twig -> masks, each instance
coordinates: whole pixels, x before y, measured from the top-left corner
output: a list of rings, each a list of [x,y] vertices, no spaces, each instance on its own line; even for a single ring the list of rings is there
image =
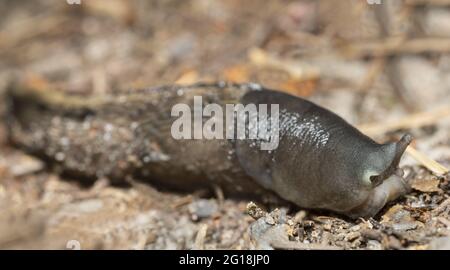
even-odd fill
[[[186,196],[181,198],[175,201],[171,206],[171,208],[175,209],[190,203],[193,201],[193,197],[192,195],[188,195]]]
[[[428,37],[405,40],[398,37],[391,37],[383,40],[368,42],[354,42],[351,44],[347,44],[342,47],[342,51],[350,58],[357,58],[374,57],[389,56],[401,54],[416,54],[429,52],[438,53],[445,53],[450,52],[450,38]]]
[[[450,228],[450,220],[447,219],[443,217],[437,217],[437,219],[440,223],[444,224],[447,228]]]
[[[204,248],[204,244],[208,226],[207,224],[202,224],[204,225],[201,225],[196,237],[193,248],[195,250],[203,250]]]
[[[439,215],[440,214],[445,211],[450,204],[450,198],[448,198],[445,200],[435,208],[432,211],[435,216]]]
[[[292,78],[304,80],[317,79],[319,76],[319,70],[315,67],[312,66],[305,63],[302,63],[285,60],[280,59],[274,56],[270,55],[263,50],[258,48],[253,48],[249,50],[248,56],[251,62],[257,66],[274,68],[286,71]]]
[[[342,250],[342,248],[335,246],[326,245],[322,244],[306,244],[299,242],[289,241],[285,241],[275,240],[270,242],[271,246],[275,249],[296,250]]]
[[[407,93],[409,93],[408,89],[405,85],[404,80],[400,71],[401,70],[400,65],[401,55],[390,55],[387,58],[386,70],[386,74],[392,86],[395,93],[400,100],[409,111],[413,111],[415,109],[414,102]],[[390,38],[394,29],[398,28],[398,21],[396,25],[390,15],[387,5],[377,5],[375,12],[375,16],[380,27],[382,35],[386,38]],[[395,42],[394,47],[398,48],[402,44],[407,40],[407,32],[402,31],[400,35],[394,40]],[[403,15],[400,17],[402,21],[406,21],[412,10],[410,6],[403,6]]]
[[[449,172],[449,171],[446,167],[435,161],[429,158],[424,154],[420,152],[413,148],[413,147],[409,146],[406,150],[406,154],[407,153],[417,161],[423,165],[425,167],[437,175],[443,175]]]
[[[371,88],[377,78],[382,71],[385,66],[386,62],[385,58],[378,58],[374,59],[369,68],[360,86],[359,87],[360,92],[364,92]]]
[[[68,18],[64,16],[52,16],[50,17],[45,14],[39,14],[34,17],[26,19],[7,29],[0,32],[0,55],[8,53],[10,48],[23,44],[27,40],[31,40],[31,39],[41,35],[50,33],[53,31],[61,29],[64,24],[68,22]],[[35,23],[38,21],[40,23]]]
[[[411,114],[401,119],[397,119],[392,121],[387,121],[380,123],[365,124],[358,127],[362,132],[368,135],[374,136],[382,134],[400,129],[405,129],[418,128],[427,125],[431,125],[445,118],[450,116],[450,107],[442,107],[434,110],[422,112]]]
[[[364,101],[369,91],[372,87],[378,77],[382,72],[386,64],[386,60],[383,56],[382,58],[377,58],[373,60],[362,82],[358,88],[359,95],[357,96],[358,100],[356,104],[356,111],[361,112],[363,107]]]
[[[225,198],[224,195],[222,188],[218,185],[214,185],[213,188],[220,207],[222,207],[224,203]]]
[[[450,5],[450,0],[405,0],[405,4],[415,6],[422,5],[441,6],[446,6]]]

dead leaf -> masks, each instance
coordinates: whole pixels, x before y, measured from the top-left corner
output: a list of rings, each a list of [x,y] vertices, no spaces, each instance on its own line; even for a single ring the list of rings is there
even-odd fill
[[[224,70],[224,76],[227,81],[233,81],[231,82],[241,83],[249,81],[249,70],[247,66],[243,65],[236,65],[231,67]]]
[[[300,80],[293,78],[294,79],[289,79],[283,83],[279,86],[280,90],[284,91],[293,95],[306,97],[304,96],[311,96],[314,92],[316,88],[316,80]]]
[[[104,1],[98,0],[92,0],[84,2],[82,6],[86,11],[95,15],[101,15],[110,17],[120,21],[126,24],[133,24],[135,16],[134,11],[131,4],[127,1],[123,0],[112,0],[108,1],[108,4],[105,4]]]
[[[403,206],[399,204],[397,204],[393,206],[382,216],[381,224],[394,223],[399,223],[410,222],[414,221],[414,220],[411,216],[409,211],[405,210]]]
[[[7,172],[14,176],[19,177],[26,175],[35,173],[41,171],[44,167],[44,163],[40,160],[31,156],[23,154],[17,154],[11,158],[6,161],[6,166]],[[5,165],[0,164],[0,167],[3,167]]]
[[[49,81],[45,78],[37,74],[33,74],[35,73],[31,74],[28,74],[25,79],[24,83],[25,87],[28,87],[32,89],[43,91],[45,91],[51,88],[52,88]]]
[[[418,191],[430,193],[433,192],[440,192],[442,191],[438,186],[440,182],[438,179],[421,179],[423,180],[419,180],[412,183],[412,188]]]
[[[197,71],[192,69],[185,72],[174,82],[177,84],[191,84],[197,82],[199,79],[199,75]]]

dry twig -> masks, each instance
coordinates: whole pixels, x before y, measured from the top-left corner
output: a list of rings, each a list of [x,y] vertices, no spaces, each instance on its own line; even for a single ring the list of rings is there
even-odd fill
[[[428,37],[405,40],[398,37],[391,37],[383,40],[380,40],[368,42],[352,42],[352,44],[347,44],[342,47],[343,52],[350,58],[378,57],[385,56],[389,56],[403,54],[416,54],[429,52],[438,53],[446,53],[450,52],[450,39],[448,38]]]
[[[298,61],[292,62],[294,61],[283,60],[268,54],[264,50],[257,48],[253,48],[249,50],[248,56],[251,62],[257,66],[274,68],[286,71],[292,78],[304,80],[317,79],[319,76],[319,70],[315,67],[312,66],[305,63],[299,63]]]
[[[204,248],[204,244],[208,226],[207,224],[202,224],[204,225],[201,225],[199,230],[198,231],[193,248],[195,250],[203,250]]]
[[[450,108],[446,107],[430,111],[413,114],[401,119],[397,120],[380,123],[362,125],[358,127],[362,132],[368,135],[373,136],[384,134],[388,132],[400,129],[405,129],[416,128],[427,125],[433,124],[446,117],[450,117]],[[410,155],[425,167],[437,175],[443,175],[449,171],[446,167],[429,158],[424,154],[418,151],[411,146],[409,146],[406,151]]]
[[[450,0],[405,0],[405,4],[415,6],[420,5],[424,5],[441,6],[449,6],[450,4]]]
[[[431,125],[445,118],[450,116],[450,107],[442,107],[434,110],[422,112],[411,114],[403,118],[390,121],[385,121],[381,123],[376,123],[360,125],[359,129],[366,134],[373,136],[378,135],[397,130],[402,129],[409,129],[422,127],[427,125]]]

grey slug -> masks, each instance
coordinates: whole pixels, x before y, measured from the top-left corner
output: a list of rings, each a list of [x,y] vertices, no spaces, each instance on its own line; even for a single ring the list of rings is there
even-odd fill
[[[7,120],[10,140],[14,145],[49,161],[66,174],[91,179],[106,177],[116,182],[131,178],[137,179],[177,190],[191,191],[199,188],[219,186],[228,196],[249,196],[262,197],[274,195],[304,208],[331,210],[353,218],[373,216],[388,202],[408,192],[409,186],[402,177],[402,171],[398,167],[401,156],[412,139],[410,135],[405,135],[396,143],[378,144],[335,114],[306,100],[284,93],[267,89],[255,84],[197,84],[189,86],[169,86],[109,94],[104,96],[81,97],[54,91],[39,91],[16,85],[11,86],[8,92],[8,111]],[[255,146],[255,140],[203,139],[174,139],[171,135],[171,126],[174,120],[170,109],[176,104],[182,103],[192,106],[196,96],[201,96],[204,104],[218,104],[223,107],[227,104],[279,104],[279,143],[277,148],[267,151]]]

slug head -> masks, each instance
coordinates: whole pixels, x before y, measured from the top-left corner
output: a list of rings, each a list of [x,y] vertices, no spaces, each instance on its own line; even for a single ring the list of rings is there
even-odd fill
[[[405,134],[398,142],[379,145],[375,151],[371,154],[370,154],[368,159],[364,179],[371,183],[372,187],[375,187],[381,184],[384,180],[393,175],[401,177],[403,176],[403,170],[397,167],[401,158],[406,149],[411,142],[413,138],[410,134]]]

